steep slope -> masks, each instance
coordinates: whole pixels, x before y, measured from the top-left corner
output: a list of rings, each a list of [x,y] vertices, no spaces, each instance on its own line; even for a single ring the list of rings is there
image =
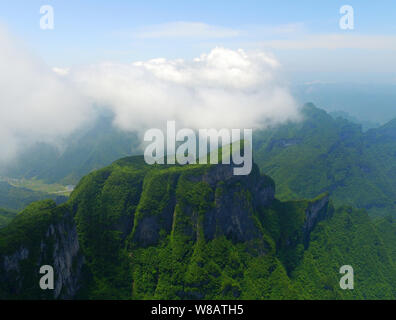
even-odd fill
[[[378,227],[374,224],[365,211],[353,209],[349,207],[342,207],[336,211],[330,220],[319,223],[316,229],[312,232],[309,248],[305,251],[301,264],[294,270],[292,277],[295,290],[301,293],[299,297],[301,299],[394,299],[396,295],[396,262],[394,253],[395,237],[391,238],[383,235],[383,228],[390,228],[390,222],[383,220],[383,226]],[[353,267],[354,273],[354,290],[340,290],[339,282],[342,275],[339,274],[340,266],[349,265]]]
[[[17,213],[14,211],[4,209],[0,208],[0,228],[4,227],[11,222],[11,220],[15,217]]]
[[[334,119],[324,111],[317,108],[311,104],[307,104],[303,109],[304,121],[297,123],[290,123],[274,129],[256,133],[254,141],[255,159],[262,171],[274,178],[278,189],[278,196],[284,200],[315,197],[325,191],[329,191],[336,206],[347,204],[360,208],[365,208],[373,215],[390,213],[396,214],[394,196],[396,192],[396,186],[394,176],[396,144],[396,140],[392,139],[391,131],[381,134],[385,127],[369,130],[366,134],[362,133],[360,126],[340,118]]]
[[[68,298],[74,297],[82,282],[81,277],[83,262],[83,257],[80,253],[75,223],[70,213],[64,205],[59,207],[51,200],[44,200],[30,205],[13,219],[8,226],[0,230],[0,299],[37,299]],[[56,273],[55,282],[55,290],[51,291],[41,290],[39,286],[40,270],[41,265],[52,265]]]
[[[394,205],[396,202],[395,198],[396,190],[396,119],[377,129],[368,131],[364,136],[365,148],[370,158],[370,162],[375,163],[377,167],[381,169],[382,176],[386,177],[388,182],[387,189],[387,195],[389,195],[391,202],[392,200]]]
[[[396,261],[396,245],[395,247],[396,239],[396,223],[395,219],[390,216],[386,216],[388,217],[376,219],[375,221],[376,227],[379,231],[386,247],[393,261]]]
[[[345,207],[334,211],[326,193],[312,200],[281,202],[274,197],[275,185],[269,177],[260,175],[256,164],[249,176],[233,176],[232,167],[223,165],[147,166],[142,157],[133,157],[120,160],[83,178],[67,203],[58,206],[49,200],[32,204],[22,212],[6,227],[0,230],[0,299],[44,299],[61,298],[122,299],[362,299],[394,299],[396,295],[396,274],[394,248],[394,226],[390,218],[379,220],[374,224],[364,211]],[[39,267],[45,264],[53,266],[55,271],[55,291],[39,290]],[[343,265],[352,265],[355,271],[355,289],[350,291],[341,290],[338,283],[340,278],[339,269]]]
[[[256,168],[249,177],[237,177],[232,175],[232,168],[228,166],[147,167],[141,158],[131,158],[118,161],[111,167],[84,178],[72,196],[71,203],[76,203],[76,218],[81,244],[93,279],[89,285],[89,295],[94,298],[163,298],[167,299],[184,298],[239,298],[246,294],[247,281],[255,282],[252,278],[243,276],[249,265],[269,268],[284,277],[284,281],[274,286],[273,290],[281,290],[283,295],[288,295],[288,286],[284,268],[275,256],[275,244],[262,227],[257,215],[260,207],[267,206],[274,201],[274,185],[270,178],[260,176]],[[269,279],[272,275],[266,269],[266,274]],[[92,220],[101,222],[93,225]],[[268,298],[272,292],[267,292]]]
[[[110,166],[84,177],[67,203],[59,206],[48,200],[32,204],[5,228],[0,230],[1,297],[6,298],[68,298],[73,297],[137,299],[149,298],[184,299],[222,298],[243,299],[295,298],[299,295],[293,290],[288,274],[299,264],[301,254],[309,244],[310,234],[318,222],[329,218],[331,211],[327,194],[311,201],[280,202],[274,198],[275,187],[272,179],[260,175],[256,165],[249,176],[233,176],[232,166],[147,166],[141,157],[121,159]],[[43,264],[54,265],[56,284],[54,293],[38,289],[39,268]]]

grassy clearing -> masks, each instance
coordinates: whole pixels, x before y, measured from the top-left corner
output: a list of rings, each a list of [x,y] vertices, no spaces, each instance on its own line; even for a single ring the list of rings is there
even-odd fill
[[[69,196],[72,190],[72,186],[66,186],[59,184],[48,184],[40,180],[34,178],[32,179],[19,179],[0,177],[0,181],[5,181],[11,185],[15,187],[24,188],[35,191],[51,194],[56,194],[60,195]]]

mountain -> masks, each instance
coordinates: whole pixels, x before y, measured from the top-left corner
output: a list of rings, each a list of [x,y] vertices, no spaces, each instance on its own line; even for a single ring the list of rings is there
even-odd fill
[[[332,117],[336,119],[340,117],[341,118],[343,118],[353,123],[362,125],[362,130],[365,131],[370,130],[368,129],[376,128],[380,127],[380,124],[375,122],[366,120],[367,121],[357,119],[357,118],[352,116],[348,113],[344,111],[331,111],[333,112],[329,112],[329,113]]]
[[[396,139],[396,126],[394,121],[378,128],[362,132],[361,126],[340,118],[335,119],[323,110],[317,108],[312,104],[306,104],[302,110],[304,119],[297,123],[289,123],[269,130],[256,132],[254,139],[254,157],[261,170],[272,177],[277,185],[279,198],[285,200],[314,197],[326,191],[330,192],[336,206],[347,204],[359,208],[367,209],[373,215],[396,214],[394,195],[396,194]]]
[[[33,203],[24,210],[6,227],[0,230],[0,299],[46,299],[59,298],[124,299],[373,299],[396,297],[396,271],[391,244],[385,244],[389,237],[383,238],[377,226],[384,224],[383,228],[394,227],[388,220],[373,222],[365,211],[344,207],[334,209],[326,193],[312,200],[280,201],[275,197],[275,185],[272,179],[260,173],[256,164],[249,176],[234,176],[232,165],[147,166],[142,157],[130,157],[119,160],[107,167],[93,172],[82,179],[67,202],[58,206],[50,200]],[[41,265],[52,265],[55,272],[55,291],[45,291],[38,287]],[[353,266],[356,276],[355,290],[345,290],[339,288],[340,267],[347,264]]]
[[[366,300],[377,299],[394,299],[396,293],[395,286],[396,282],[394,244],[394,239],[383,234],[383,228],[391,229],[396,233],[396,226],[385,219],[381,218],[378,226],[367,214],[364,210],[357,210],[350,207],[340,207],[330,220],[320,224],[312,233],[309,248],[305,252],[301,264],[293,271],[293,276],[297,281],[296,288],[301,294],[299,298],[304,299],[358,299]],[[340,274],[336,275],[342,265],[351,265],[354,270],[354,290],[339,290]]]
[[[0,208],[0,228],[4,227],[11,222],[14,217],[15,217],[17,213],[14,211],[4,209]]]
[[[363,132],[361,125],[350,121],[341,116],[334,117],[310,103],[302,109],[303,121],[296,123],[289,123],[262,131],[254,131],[254,158],[262,171],[274,178],[278,188],[278,197],[282,200],[289,200],[305,198],[313,198],[324,192],[329,192],[336,206],[347,205],[368,210],[371,215],[381,215],[396,214],[395,199],[396,189],[396,120],[379,127]],[[111,115],[102,115],[93,125],[78,132],[66,141],[63,152],[49,145],[41,144],[25,152],[21,159],[2,173],[7,177],[31,179],[36,178],[48,183],[76,184],[81,177],[95,169],[101,168],[122,157],[139,153],[139,140],[135,134],[122,132],[113,127]]]
[[[383,124],[396,117],[395,103],[396,99],[396,88],[395,83],[388,83],[376,84],[372,81],[367,83],[329,82],[321,82],[316,81],[307,83],[293,85],[291,89],[293,96],[301,105],[308,101],[313,101],[317,105],[321,106],[328,112],[334,112],[342,110],[363,122],[378,123]]]

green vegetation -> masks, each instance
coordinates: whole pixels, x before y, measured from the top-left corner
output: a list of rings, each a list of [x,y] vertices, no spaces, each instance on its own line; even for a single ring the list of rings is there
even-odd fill
[[[383,234],[382,228],[392,228],[391,224],[387,221],[381,219],[380,228],[374,224],[365,211],[353,209],[349,207],[341,207],[329,221],[321,222],[312,234],[308,250],[304,254],[302,262],[291,275],[295,281],[295,287],[300,294],[300,299],[395,299],[396,293],[396,261],[393,253],[394,241]],[[351,265],[354,269],[354,290],[340,290],[339,283],[340,276],[339,271],[341,265]]]
[[[40,240],[42,235],[47,229],[52,221],[53,212],[50,210],[56,208],[56,203],[51,200],[46,200],[37,202],[31,204],[27,207],[19,214],[15,218],[8,226],[0,231],[0,252],[5,253],[11,253],[17,250],[21,247],[33,248],[37,249],[37,244]]]
[[[12,259],[21,259],[18,268],[7,273],[3,272],[0,276],[0,299],[51,299],[52,295],[50,291],[41,290],[38,284],[40,276],[39,271],[41,265],[54,264],[53,255],[55,248],[54,234],[49,232],[49,228],[59,222],[67,213],[65,205],[57,207],[55,202],[51,200],[44,200],[30,204],[20,213],[4,228],[0,229],[0,261],[5,264],[7,260],[2,260],[3,257],[14,257],[10,260],[12,265]],[[19,285],[23,290],[15,290]]]
[[[9,298],[15,279],[23,279],[23,289],[12,298],[49,298],[38,291],[34,284],[38,258],[51,264],[53,248],[63,246],[48,235],[48,227],[57,225],[65,217],[70,216],[76,225],[80,247],[85,263],[82,281],[83,286],[76,297],[95,299],[396,299],[396,227],[391,216],[373,221],[365,211],[344,206],[334,210],[325,193],[312,200],[280,201],[270,197],[275,187],[270,177],[260,176],[256,165],[248,177],[229,176],[224,166],[146,166],[142,157],[120,159],[110,166],[92,173],[82,179],[67,203],[60,206],[49,200],[31,204],[6,227],[0,230],[0,260],[26,248],[29,252],[28,258],[21,261],[20,274],[10,274],[1,269],[0,297]],[[355,269],[355,290],[345,291],[339,288],[339,267],[350,264]]]
[[[12,211],[0,208],[0,228],[4,227],[5,226],[10,223],[12,219],[16,216],[17,213],[14,211]]]
[[[396,214],[394,199],[396,192],[396,166],[395,162],[396,146],[396,120],[378,128],[363,133],[360,126],[341,118],[334,119],[324,111],[308,103],[303,109],[303,121],[296,123],[289,123],[273,129],[257,132],[254,137],[254,157],[261,170],[272,177],[277,185],[277,195],[282,200],[289,200],[314,197],[326,191],[330,192],[332,198],[336,206],[347,205],[368,210],[371,215],[377,215]]]
[[[41,180],[34,179],[19,179],[3,178],[5,182],[9,183],[10,185],[14,187],[28,189],[34,191],[50,194],[55,194],[69,196],[71,191],[70,189],[63,185],[55,183],[51,184],[48,184]]]
[[[366,209],[373,216],[382,216],[396,213],[394,198],[396,192],[396,167],[395,163],[396,145],[396,120],[363,132],[361,126],[345,113],[333,113],[333,117],[310,103],[303,107],[303,122],[289,123],[262,131],[254,131],[253,148],[255,161],[263,172],[273,178],[277,185],[277,195],[282,200],[297,200],[303,198],[313,198],[324,192],[329,192],[336,206],[345,205]],[[112,125],[112,117],[104,115],[93,126],[76,133],[65,143],[65,148],[61,151],[48,145],[40,144],[29,150],[1,175],[19,178],[24,182],[23,187],[48,193],[54,192],[58,186],[54,183],[64,185],[77,183],[81,177],[96,169],[101,168],[121,157],[139,153],[139,141],[135,134],[119,132]]]
[[[14,180],[13,186],[5,182],[0,183],[0,208],[0,298],[15,298],[52,298],[36,288],[38,262],[52,263],[55,248],[63,247],[60,238],[48,233],[49,228],[66,220],[77,229],[80,253],[84,258],[83,272],[73,271],[83,286],[74,297],[93,299],[396,299],[396,231],[394,195],[396,191],[396,121],[363,133],[360,126],[341,118],[334,118],[312,105],[305,105],[303,121],[256,133],[253,141],[254,157],[262,172],[271,176],[276,182],[277,198],[271,198],[276,186],[271,178],[261,175],[256,164],[248,177],[236,177],[228,174],[224,166],[199,165],[175,166],[147,166],[142,157],[124,158],[103,169],[97,170],[84,177],[72,193],[67,203],[59,206],[50,200],[28,203],[48,198],[48,192],[60,191],[61,187],[47,181],[73,181],[82,174],[109,161],[111,157],[97,161],[100,153],[94,154],[83,170],[74,163],[64,172],[38,180],[39,175],[28,173],[29,179]],[[340,269],[344,265],[353,265],[355,276],[355,290],[340,290]],[[5,261],[15,254],[22,256],[18,271],[3,271]],[[20,283],[21,290],[15,289],[15,283]],[[98,139],[98,151],[103,143]],[[15,212],[27,206],[19,215]]]
[[[4,181],[0,181],[0,207],[8,210],[15,211],[19,211],[21,210],[31,203],[40,200],[48,199],[52,199],[59,203],[65,202],[67,199],[66,197],[59,194],[50,194],[42,192],[36,191],[31,190],[23,187],[15,187]]]

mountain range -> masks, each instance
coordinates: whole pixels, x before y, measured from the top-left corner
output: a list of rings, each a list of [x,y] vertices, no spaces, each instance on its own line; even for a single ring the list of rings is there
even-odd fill
[[[293,199],[314,197],[323,192],[329,192],[336,206],[347,205],[365,209],[372,215],[395,215],[396,175],[396,121],[392,121],[380,127],[363,132],[361,126],[339,117],[335,119],[323,110],[317,108],[312,104],[307,104],[302,108],[303,120],[297,123],[290,123],[268,130],[257,132],[254,137],[254,157],[261,170],[272,177],[277,184],[277,193],[280,199],[289,200]]]
[[[335,118],[312,104],[306,104],[302,109],[303,120],[260,131],[255,131],[254,138],[253,156],[262,171],[272,177],[277,184],[279,198],[287,200],[315,197],[322,192],[330,192],[336,206],[346,204],[367,210],[373,215],[395,214],[396,176],[396,120],[389,122],[382,126],[365,131],[362,130],[362,126],[339,116]],[[2,174],[9,177],[30,179],[35,178],[51,183],[75,184],[86,174],[93,170],[101,168],[122,157],[141,153],[137,134],[123,132],[113,127],[111,116],[103,116],[94,125],[78,132],[66,142],[63,152],[49,145],[41,144],[25,152],[19,161]]]
[[[396,232],[394,195],[396,191],[396,120],[379,127],[363,131],[362,126],[339,116],[332,116],[310,103],[301,108],[304,119],[254,133],[253,144],[254,163],[252,172],[247,176],[233,176],[233,165],[147,165],[142,156],[125,157],[108,165],[117,155],[138,152],[137,135],[122,133],[111,127],[111,118],[103,118],[98,125],[87,129],[76,136],[76,144],[71,143],[61,155],[55,148],[47,155],[53,165],[48,172],[38,159],[39,148],[52,148],[44,144],[31,151],[33,161],[22,171],[23,158],[11,171],[17,177],[40,179],[49,182],[79,182],[67,201],[51,195],[1,183],[0,212],[0,299],[396,299]],[[38,287],[41,265],[52,265],[55,272],[55,291],[45,291]],[[340,285],[340,267],[353,266],[355,277],[355,290],[341,290]],[[58,173],[57,167],[78,154],[81,159]]]
[[[343,114],[329,114],[311,104],[306,104],[302,109],[303,120],[299,122],[291,122],[261,131],[255,131],[253,153],[255,161],[263,172],[271,176],[276,181],[278,198],[282,200],[291,200],[305,198],[313,198],[324,192],[329,192],[336,206],[347,205],[367,210],[373,216],[396,215],[395,205],[396,183],[396,119],[376,128],[362,131],[362,126]],[[108,165],[113,161],[124,156],[141,153],[136,133],[124,133],[113,127],[111,115],[103,115],[96,123],[74,134],[65,144],[63,150],[46,144],[39,144],[26,151],[13,165],[1,170],[2,175],[12,178],[35,179],[49,183],[76,184],[85,174]],[[5,182],[0,182],[0,208],[19,211],[34,201],[47,198],[57,199],[52,195],[38,193],[27,188],[16,188]]]
[[[82,179],[67,202],[57,206],[51,199],[33,203],[24,210],[6,227],[0,230],[0,298],[5,299],[204,299],[394,299],[396,295],[396,278],[395,251],[391,241],[395,241],[396,227],[391,218],[372,220],[365,211],[345,206],[335,209],[327,193],[310,200],[280,201],[275,196],[275,183],[270,177],[261,174],[256,164],[249,176],[234,176],[230,165],[148,166],[142,157],[129,157],[117,161],[107,167],[93,172]],[[55,274],[55,291],[41,290],[38,285],[40,265],[53,265]],[[339,268],[344,265],[352,265],[355,273],[355,290],[342,290],[339,285]]]

